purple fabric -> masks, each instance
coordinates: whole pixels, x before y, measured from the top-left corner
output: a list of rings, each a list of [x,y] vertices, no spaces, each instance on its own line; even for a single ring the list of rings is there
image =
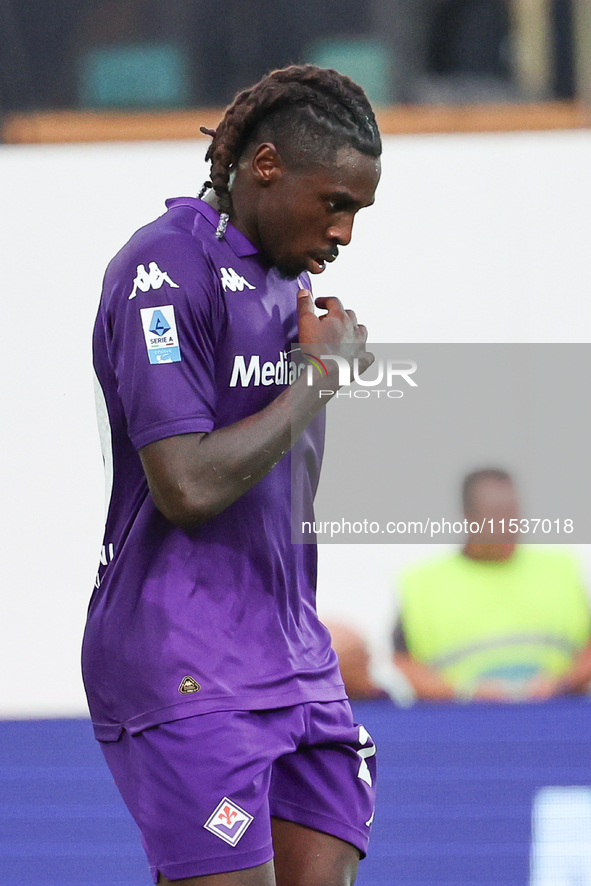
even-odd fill
[[[155,882],[160,871],[170,881],[237,870],[265,863],[273,857],[270,816],[280,817],[344,839],[366,854],[375,800],[375,746],[364,728],[354,723],[348,702],[314,703],[270,711],[251,712],[239,711],[214,712],[166,723],[137,734],[124,733],[117,742],[100,742],[104,755],[124,799],[138,825]]]
[[[113,481],[100,568],[90,605],[83,649],[83,672],[96,736],[107,741],[117,739],[123,727],[132,732],[159,723],[207,711],[261,709],[346,698],[328,633],[315,613],[316,546],[291,544],[291,456],[287,456],[247,494],[201,528],[186,532],[169,523],[152,503],[137,450],[161,438],[222,428],[263,409],[287,386],[290,350],[297,337],[296,295],[301,283],[280,278],[239,231],[230,225],[224,241],[215,240],[218,214],[198,199],[182,198],[167,202],[168,212],[136,233],[108,266],[94,334],[94,363],[109,418],[105,462],[113,461]],[[323,444],[323,417],[311,423],[298,445],[306,471],[294,492],[294,506],[301,515],[311,515]],[[300,282],[309,287],[306,274]]]

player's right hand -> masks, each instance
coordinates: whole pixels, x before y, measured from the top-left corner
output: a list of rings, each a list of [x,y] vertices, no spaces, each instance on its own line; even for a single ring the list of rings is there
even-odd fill
[[[364,372],[374,361],[374,355],[365,348],[368,334],[366,326],[358,323],[355,313],[351,310],[345,310],[340,300],[335,297],[319,297],[313,302],[311,294],[308,290],[301,289],[298,294],[298,322],[299,342],[308,346],[319,345],[329,345],[335,354],[346,358],[352,367],[355,357],[358,361],[358,374]],[[314,304],[321,309],[327,310],[325,314],[317,316],[314,311]]]

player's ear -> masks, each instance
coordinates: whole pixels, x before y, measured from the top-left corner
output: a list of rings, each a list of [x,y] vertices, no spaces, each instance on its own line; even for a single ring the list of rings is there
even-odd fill
[[[272,143],[262,143],[254,152],[251,162],[251,169],[253,176],[258,183],[264,186],[268,185],[282,176],[284,170],[284,166],[277,150]]]

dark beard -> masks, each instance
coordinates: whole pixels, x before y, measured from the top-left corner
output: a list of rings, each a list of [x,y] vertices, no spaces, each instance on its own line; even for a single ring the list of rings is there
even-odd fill
[[[277,274],[281,279],[290,281],[295,279],[307,270],[306,269],[305,265],[296,265],[295,262],[293,264],[285,263],[279,263],[274,266]]]

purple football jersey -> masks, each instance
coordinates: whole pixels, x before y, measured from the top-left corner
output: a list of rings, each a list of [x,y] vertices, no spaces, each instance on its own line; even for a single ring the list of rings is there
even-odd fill
[[[99,413],[108,490],[108,511],[100,567],[90,606],[83,647],[83,673],[97,738],[115,740],[124,726],[131,732],[200,712],[276,708],[311,701],[333,701],[346,697],[328,632],[319,622],[315,610],[316,546],[291,544],[291,455],[286,455],[266,477],[218,516],[188,532],[168,522],[153,504],[137,450],[157,440],[181,434],[214,431],[262,410],[294,379],[289,351],[297,339],[296,295],[301,283],[282,279],[244,235],[229,224],[224,241],[215,238],[219,214],[205,202],[190,197],[167,201],[168,212],[137,232],[107,267],[93,341]],[[298,444],[303,466],[292,502],[300,514],[311,516],[323,445],[323,416],[311,423]]]

